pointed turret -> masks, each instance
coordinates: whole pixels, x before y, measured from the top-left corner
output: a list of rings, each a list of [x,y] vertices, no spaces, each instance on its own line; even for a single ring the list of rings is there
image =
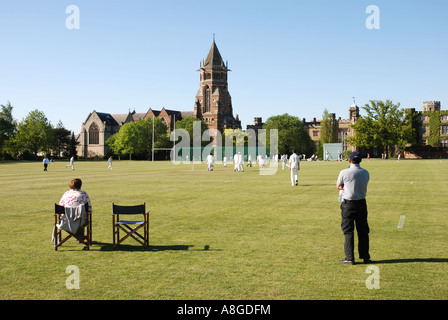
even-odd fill
[[[202,66],[203,68],[222,69],[226,69],[227,71],[226,65],[225,65],[220,53],[216,44],[214,40],[213,43],[205,60],[205,61]]]

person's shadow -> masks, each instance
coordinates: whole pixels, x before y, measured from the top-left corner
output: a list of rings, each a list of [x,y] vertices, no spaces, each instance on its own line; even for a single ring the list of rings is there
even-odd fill
[[[406,258],[404,259],[396,259],[376,260],[371,260],[373,261],[369,264],[387,264],[406,263],[420,263],[424,262],[429,263],[446,263],[448,262],[448,258]]]

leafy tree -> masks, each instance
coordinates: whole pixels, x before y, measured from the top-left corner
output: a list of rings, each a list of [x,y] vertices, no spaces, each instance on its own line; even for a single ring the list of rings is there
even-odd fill
[[[187,117],[180,120],[176,121],[175,126],[176,129],[182,129],[186,130],[189,134],[190,138],[190,146],[193,147],[193,130],[194,122],[196,121],[200,121],[201,133],[201,146],[205,146],[211,142],[207,141],[202,141],[202,136],[204,132],[208,129],[208,124],[202,120],[200,120],[194,117]]]
[[[171,145],[167,132],[167,127],[165,123],[159,118],[149,118],[136,122],[139,135],[138,145],[137,149],[139,154],[146,156],[150,155],[152,151],[152,145],[153,123],[154,125],[154,148],[163,148],[170,147]]]
[[[12,115],[12,111],[13,107],[9,101],[6,105],[1,105],[0,118],[0,155],[5,154],[7,147],[7,142],[13,137],[16,130],[17,125]]]
[[[396,145],[403,148],[414,139],[414,130],[410,121],[405,121],[404,110],[400,108],[400,104],[393,104],[391,100],[382,101],[376,100],[371,100],[370,104],[366,104],[363,108],[368,115],[359,119],[356,124],[351,125],[355,132],[354,136],[347,139],[349,143],[358,147],[375,147],[384,150],[388,156],[392,147]]]
[[[20,122],[17,127],[17,132],[13,139],[14,147],[16,151],[21,152],[28,151],[35,156],[40,152],[49,152],[54,136],[54,132],[50,123],[43,112],[36,109],[30,112],[25,119]]]
[[[337,134],[336,127],[334,122],[332,122],[327,109],[325,109],[322,117],[320,134],[320,138],[318,142],[318,146],[317,155],[319,158],[323,158],[323,147],[325,143],[336,143],[337,141]]]
[[[133,155],[137,155],[148,156],[152,152],[153,128],[153,120],[154,122],[154,147],[165,147],[169,143],[169,139],[167,135],[167,126],[158,118],[153,119],[149,117],[148,119],[140,120],[136,122],[130,122],[125,124],[120,128],[119,132],[109,138],[106,142],[114,153],[120,156],[125,154],[129,155],[129,159],[131,160]]]
[[[263,126],[266,131],[266,142],[269,147],[270,140],[270,129],[278,129],[278,150],[279,154],[286,153],[290,153],[292,149],[295,149],[297,153],[311,154],[313,150],[313,144],[311,139],[305,130],[302,121],[300,121],[298,117],[287,114],[273,116],[268,118]]]
[[[118,133],[109,138],[106,142],[110,147],[112,151],[120,156],[124,154],[128,154],[131,161],[133,153],[134,155],[138,150],[138,133],[137,124],[134,122],[130,122],[124,124],[120,129]]]
[[[245,146],[247,147],[249,142],[250,136],[248,132],[243,131],[239,129],[226,129],[225,128],[224,133],[222,136],[222,146],[226,146],[226,136],[229,137],[231,136],[232,145],[234,147],[239,146],[237,147]]]

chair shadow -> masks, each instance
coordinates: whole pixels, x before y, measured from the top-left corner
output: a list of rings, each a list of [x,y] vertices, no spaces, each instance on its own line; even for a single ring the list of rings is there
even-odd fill
[[[372,260],[372,264],[387,264],[406,263],[420,263],[424,262],[431,263],[446,263],[448,262],[448,258],[409,258],[407,259],[396,259],[376,260]]]
[[[138,251],[147,252],[170,251],[185,251],[190,249],[194,245],[150,245],[145,248],[143,246],[126,244],[121,244],[115,248],[114,248],[113,244],[94,241],[93,240],[92,245],[96,246],[100,246],[99,251]]]
[[[96,245],[100,247],[99,251],[140,251],[144,252],[144,251],[148,252],[171,251],[188,251],[186,250],[195,251],[223,251],[220,249],[211,249],[209,245],[205,245],[204,247],[200,247],[196,249],[191,249],[195,245],[150,245],[146,247],[146,249],[142,246],[137,245],[121,244],[118,247],[114,248],[112,243],[105,243],[96,241],[92,241],[92,245]]]

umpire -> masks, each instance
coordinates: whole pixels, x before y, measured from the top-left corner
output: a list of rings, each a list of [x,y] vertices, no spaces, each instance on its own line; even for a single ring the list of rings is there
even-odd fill
[[[348,168],[341,171],[337,180],[337,188],[343,191],[343,199],[341,205],[341,227],[345,238],[344,243],[345,258],[339,262],[352,265],[355,263],[354,254],[354,230],[356,225],[358,237],[358,248],[359,258],[364,260],[364,264],[371,262],[369,252],[369,227],[367,219],[367,207],[365,199],[369,180],[369,172],[359,166],[362,158],[358,151],[350,153],[348,160],[350,164]]]

